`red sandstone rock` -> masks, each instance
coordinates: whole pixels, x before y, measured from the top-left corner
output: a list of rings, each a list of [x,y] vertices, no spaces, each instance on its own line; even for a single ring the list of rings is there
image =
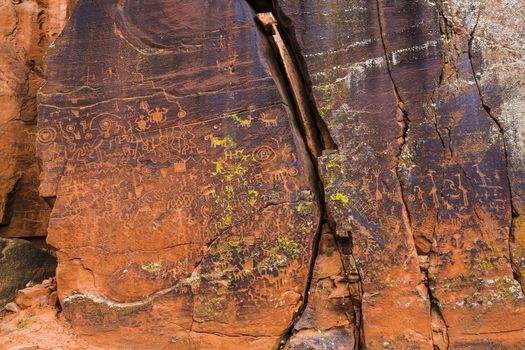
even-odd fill
[[[56,288],[56,283],[52,279],[48,279],[37,285],[17,291],[16,298],[15,300],[17,305],[23,308],[34,306],[42,306],[46,305],[55,306],[56,304],[56,299],[52,298],[51,294]]]
[[[63,33],[47,56],[48,82],[40,94],[38,148],[43,164],[41,195],[57,197],[48,229],[48,242],[58,249],[57,290],[66,316],[77,329],[92,336],[92,344],[100,346],[150,348],[167,346],[221,349],[233,346],[266,349],[276,347],[303,301],[315,237],[320,219],[313,167],[299,130],[267,38],[256,26],[252,9],[242,0],[211,4],[204,1],[186,2],[175,8],[170,1],[145,2],[81,1]]]
[[[48,0],[42,1],[29,0],[25,1],[1,1],[0,6],[0,111],[0,184],[0,236],[11,237],[45,236],[51,207],[38,195],[38,166],[35,153],[36,93],[43,83],[43,73],[42,60],[48,46],[58,34],[65,23],[69,12],[73,6],[75,0]]]
[[[523,130],[521,122],[509,124],[523,90],[519,82],[508,78],[505,62],[518,63],[523,54],[521,26],[510,24],[516,14],[510,5],[457,1],[431,3],[424,1],[407,2],[385,1],[354,3],[280,2],[280,20],[287,23],[312,91],[312,98],[338,148],[321,159],[328,210],[340,236],[349,233],[354,244],[352,251],[363,280],[363,328],[365,345],[369,347],[429,347],[428,329],[432,329],[434,346],[441,348],[448,346],[467,348],[523,346],[523,293],[513,275],[518,276],[524,249],[521,241],[520,214],[521,190],[522,144],[516,137]],[[509,60],[499,53],[494,39],[501,33],[500,42],[513,42],[503,47],[514,47]],[[473,73],[477,64],[494,70],[484,70],[483,75],[487,96],[480,91],[483,87]],[[405,299],[398,293],[404,290],[406,295],[419,291],[425,307],[411,308],[417,297]],[[513,39],[504,39],[506,31],[499,28],[498,34],[488,34],[502,22],[512,27]],[[416,250],[422,265],[414,268]],[[429,284],[414,283],[420,279],[425,281],[428,272]],[[511,234],[512,255],[509,251],[509,230]],[[498,108],[503,102],[508,110]],[[394,269],[403,265],[402,272]]]
[[[29,307],[18,314],[6,314],[0,333],[0,344],[53,348],[53,341],[69,349],[121,347],[191,349],[351,349],[520,349],[525,347],[525,298],[523,291],[525,268],[525,143],[523,67],[525,13],[518,1],[480,2],[476,0],[426,1],[272,1],[247,1],[259,11],[274,11],[259,24],[245,1],[82,1],[63,36],[56,42],[48,58],[49,83],[41,95],[38,135],[22,132],[34,118],[34,95],[41,82],[41,57],[50,41],[61,29],[69,3],[57,1],[29,1],[1,4],[0,21],[0,60],[3,118],[0,164],[0,234],[25,236],[45,232],[47,205],[36,196],[36,168],[30,142],[36,136],[43,167],[41,195],[57,198],[49,228],[49,241],[59,249],[58,292],[67,317],[86,340],[69,334],[65,322],[55,319],[55,310],[34,305],[38,295],[54,298],[43,286],[21,292],[19,302]],[[315,232],[326,211],[335,234],[325,230],[316,249]],[[44,339],[37,344],[26,344],[29,330]],[[325,204],[317,194],[317,182],[322,181]],[[37,297],[21,300],[34,292]]]
[[[350,349],[355,347],[356,340],[359,336],[356,326],[357,322],[353,307],[353,303],[349,283],[349,277],[343,267],[343,259],[332,234],[328,229],[321,236],[308,296],[308,303],[300,319],[295,323],[294,332],[287,344],[287,348],[294,349],[299,349],[323,347],[327,349]]]

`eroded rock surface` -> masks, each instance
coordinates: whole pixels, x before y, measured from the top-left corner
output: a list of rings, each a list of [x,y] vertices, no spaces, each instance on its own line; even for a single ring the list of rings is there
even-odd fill
[[[22,1],[6,1],[0,1],[0,111],[0,184],[0,237],[22,237],[45,236],[51,207],[38,195],[38,175],[39,171],[34,147],[36,126],[36,92],[44,83],[43,58],[48,46],[60,32],[67,19],[75,1],[70,0]]]
[[[311,89],[311,98],[334,140],[337,151],[328,151],[321,161],[327,208],[339,236],[351,235],[353,245],[352,253],[362,278],[363,345],[372,348],[474,348],[487,347],[506,348],[524,345],[523,293],[516,278],[522,278],[523,242],[520,223],[522,152],[522,126],[519,120],[519,103],[523,90],[514,66],[519,69],[523,55],[522,34],[514,16],[523,19],[523,15],[512,10],[511,2],[492,4],[473,1],[426,1],[298,2],[274,0],[281,22],[289,26],[289,36]],[[512,27],[509,38],[504,26]],[[503,47],[509,54],[500,53]]]
[[[0,238],[0,307],[2,307],[7,303],[14,300],[17,290],[24,288],[29,283],[40,283],[45,279],[54,275],[57,263],[55,258],[47,252],[41,249],[35,247],[30,243],[24,240],[18,239],[6,239]]]
[[[356,302],[352,299],[351,284],[354,280],[350,279],[344,267],[344,254],[339,249],[332,234],[326,225],[320,238],[319,248],[314,267],[307,305],[299,320],[294,324],[294,333],[288,341],[286,349],[315,349],[320,348],[328,350],[353,349],[356,345],[359,334],[356,325],[358,321],[352,305]]]
[[[246,2],[237,0],[210,3],[206,1],[179,2],[177,7],[170,1],[85,1],[81,0],[63,33],[49,53],[47,64],[50,80],[40,94],[38,148],[43,164],[41,195],[57,197],[48,228],[48,242],[58,249],[59,266],[57,274],[59,296],[68,319],[84,333],[93,334],[93,344],[116,346],[195,348],[275,348],[303,302],[320,215],[315,174],[267,39],[255,24],[254,12]]]
[[[41,92],[37,149],[44,163],[40,191],[44,197],[57,197],[49,225],[49,242],[59,249],[58,290],[64,314],[93,346],[190,349],[225,348],[274,349],[508,349],[524,347],[525,204],[523,99],[524,13],[517,1],[341,1],[287,0],[261,1],[122,1],[82,0],[67,28],[48,55],[49,82]],[[316,238],[322,221],[333,226]],[[264,14],[257,25],[252,7]]]

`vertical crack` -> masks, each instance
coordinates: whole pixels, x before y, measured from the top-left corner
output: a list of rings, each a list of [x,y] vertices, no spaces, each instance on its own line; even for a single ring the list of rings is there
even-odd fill
[[[305,141],[313,166],[314,175],[318,186],[316,190],[320,199],[321,219],[318,232],[314,240],[312,255],[303,301],[290,325],[282,337],[280,342],[279,349],[283,349],[294,332],[295,325],[301,317],[309,302],[309,292],[312,284],[313,274],[323,226],[328,223],[324,195],[324,189],[319,170],[318,159],[326,149],[336,149],[335,143],[331,137],[325,124],[321,118],[311,98],[311,90],[304,75],[304,69],[299,62],[297,51],[290,43],[290,38],[274,15],[275,11],[271,1],[253,0],[246,0],[258,13],[256,17],[268,36],[270,43],[274,50],[279,65],[282,72],[287,89],[292,101],[295,116],[301,135]],[[359,338],[355,337],[356,347],[359,348]],[[340,242],[335,238],[336,245],[340,250]],[[358,333],[360,333],[359,324],[355,324]],[[354,319],[358,320],[353,307]],[[346,266],[344,262],[343,267],[347,276]],[[350,283],[348,285],[351,296]]]
[[[415,238],[412,231],[412,222],[407,203],[403,189],[403,185],[401,179],[402,164],[401,160],[406,150],[407,145],[406,141],[408,136],[410,121],[408,114],[405,108],[405,104],[401,97],[397,86],[393,77],[391,64],[390,63],[388,52],[385,41],[385,36],[382,22],[380,0],[376,0],[377,12],[377,18],[380,32],[381,42],[383,49],[387,69],[397,101],[397,107],[396,120],[402,129],[402,134],[399,140],[399,150],[396,156],[397,161],[396,168],[396,175],[399,185],[403,207],[403,212],[407,218],[409,226],[408,228],[412,235],[415,246]]]
[[[402,128],[402,135],[399,141],[399,150],[397,156],[396,174],[400,189],[404,215],[406,215],[410,231],[416,251],[416,238],[414,235],[411,215],[405,195],[402,179],[403,161],[403,155],[407,153],[407,140],[410,129],[410,118],[405,103],[401,97],[397,85],[393,76],[391,63],[389,59],[388,49],[385,40],[385,36],[381,11],[381,4],[380,0],[376,0],[377,17],[386,66],[397,102],[397,121]],[[439,301],[433,294],[434,287],[430,284],[428,272],[432,250],[427,254],[421,255],[417,252],[420,262],[420,273],[431,303],[429,310],[431,319],[431,329],[433,345],[435,349],[441,349],[439,345],[444,345],[448,350],[449,346],[448,326],[443,315]],[[437,123],[437,116],[434,115],[435,124],[434,122],[435,129],[443,147],[444,156],[446,156],[446,149],[445,142],[439,130]],[[433,97],[438,90],[444,79],[445,73],[443,68],[441,73],[438,85],[432,94]],[[435,241],[436,229],[437,223],[439,219],[439,210],[436,213],[436,222],[433,228],[433,241]],[[436,339],[435,333],[440,332],[442,339]],[[441,198],[443,195],[443,188],[444,184],[442,182],[440,192]],[[433,328],[435,323],[438,330]],[[434,105],[432,97],[430,101]],[[450,137],[449,139],[449,149],[450,147]]]
[[[505,135],[505,130],[502,124],[495,115],[494,116],[489,105],[485,101],[483,96],[481,87],[475,68],[473,60],[472,47],[476,29],[478,24],[481,11],[479,8],[478,13],[478,19],[470,35],[468,42],[468,55],[473,77],[481,104],[486,113],[494,123],[497,128],[502,140],[505,160],[505,178],[509,193],[509,199],[511,210],[511,221],[509,225],[509,232],[508,243],[509,259],[513,274],[514,279],[520,284],[523,293],[525,293],[525,284],[523,280],[524,276],[522,276],[518,268],[515,264],[512,255],[512,249],[511,244],[514,239],[514,230],[516,221],[520,215],[513,201],[513,192],[509,175],[510,169],[507,141]]]
[[[319,142],[317,130],[312,122],[304,98],[304,89],[300,86],[301,80],[292,58],[280,34],[277,21],[271,12],[265,12],[256,14],[256,18],[263,28],[269,38],[269,41],[276,54],[277,61],[281,69],[284,73],[284,81],[292,101],[294,112],[301,135],[307,147],[308,152],[312,162],[314,175],[319,188],[314,189],[318,194],[321,216],[321,221],[323,221],[326,210],[324,204],[324,193],[318,172],[317,157],[321,155],[323,145]],[[320,223],[313,244],[307,280],[304,293],[304,297],[300,306],[287,330],[284,333],[280,340],[279,349],[283,349],[292,335],[296,323],[301,317],[308,304],[310,288],[312,284],[313,274],[320,241],[323,222]]]

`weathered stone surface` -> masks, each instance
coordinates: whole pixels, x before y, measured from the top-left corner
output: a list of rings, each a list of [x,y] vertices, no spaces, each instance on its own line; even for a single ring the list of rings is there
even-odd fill
[[[90,344],[65,334],[48,310],[44,322],[70,348],[276,349],[520,349],[525,347],[525,297],[523,293],[525,266],[525,129],[523,77],[525,14],[518,1],[481,2],[477,0],[417,1],[258,0],[170,1],[82,0],[66,30],[48,56],[49,82],[41,93],[37,139],[43,170],[40,194],[57,199],[49,225],[49,242],[59,249],[58,292],[65,316]],[[24,64],[26,51],[40,57],[50,39],[34,51],[35,36],[12,28],[33,28],[36,20],[53,38],[69,2],[24,1],[2,5],[3,57],[6,118],[34,119],[34,103],[19,96],[33,96],[42,79]],[[45,203],[37,198],[33,150],[23,145],[36,135],[20,136],[20,124],[3,127],[9,152],[1,154],[0,200],[1,235],[45,233],[45,218],[14,215]],[[25,298],[21,292],[19,303],[29,308],[11,316],[9,334],[0,333],[12,345],[38,326],[33,298]],[[33,16],[42,7],[55,14],[55,21]],[[317,243],[316,232],[328,220],[335,232],[325,229]],[[263,14],[257,25],[250,5]],[[13,330],[18,322],[27,323],[27,329]],[[12,151],[16,139],[23,151]],[[26,293],[39,296],[41,287]],[[325,195],[316,193],[320,181]],[[54,343],[47,337],[40,347]]]
[[[414,104],[414,114],[422,114],[421,102],[430,95],[439,74],[439,68],[432,68],[433,62],[439,61],[439,35],[435,10],[428,2],[397,3],[360,1],[348,3],[329,1],[323,4],[315,2],[278,1],[282,23],[287,21],[295,39],[298,53],[304,62],[304,70],[310,80],[313,100],[339,150],[329,152],[321,161],[327,206],[339,236],[351,235],[354,246],[353,253],[362,279],[363,289],[362,302],[364,345],[372,348],[384,346],[395,348],[414,347],[431,348],[430,302],[419,266],[413,235],[398,176],[401,148],[405,142],[406,108]],[[417,75],[421,78],[412,93],[402,96],[408,83],[398,86],[394,82],[397,75],[408,77]]]
[[[501,98],[516,111],[524,90],[519,77],[508,63],[519,66],[523,56],[522,27],[515,24],[515,14],[509,2],[493,5],[467,1],[430,2],[426,1],[328,2],[297,2],[275,1],[279,8],[281,21],[287,23],[306,77],[311,85],[312,99],[332,135],[338,150],[329,152],[321,159],[328,211],[340,236],[350,234],[354,245],[353,253],[362,278],[363,292],[362,303],[364,342],[367,347],[424,348],[430,346],[428,330],[432,330],[433,345],[438,348],[455,347],[466,348],[523,346],[523,294],[511,268],[510,258],[518,274],[524,250],[520,222],[522,155],[521,122],[510,122],[521,114],[500,110]],[[505,25],[515,27],[510,38],[499,40],[490,34],[499,25],[497,36],[506,36]],[[425,307],[417,307],[417,296],[409,297],[418,290]],[[414,266],[416,250],[422,264],[420,270]],[[477,63],[482,72],[476,80],[473,70]],[[429,284],[416,283],[428,275]],[[501,46],[513,54],[501,55]],[[480,93],[485,83],[487,98]],[[509,233],[512,223],[512,232],[509,251]]]
[[[48,242],[58,249],[59,265],[57,275],[59,296],[68,319],[81,331],[92,336],[93,345],[120,347],[124,346],[222,349],[236,347],[256,349],[275,348],[302,304],[320,215],[314,171],[266,37],[256,28],[253,10],[242,0],[214,2],[198,1],[173,3],[169,1],[85,1],[80,1],[62,36],[54,43],[47,60],[48,82],[40,94],[38,148],[42,160],[41,195],[57,197],[48,228]]]
[[[307,305],[299,320],[294,324],[294,332],[287,344],[288,349],[314,349],[321,348],[329,350],[354,348],[359,335],[356,326],[357,322],[352,306],[353,302],[351,293],[349,277],[343,266],[343,258],[337,246],[333,234],[325,228],[320,240],[311,282]]]
[[[17,290],[25,287],[27,283],[32,282],[38,283],[45,279],[54,275],[56,266],[56,259],[46,252],[41,249],[35,247],[30,243],[26,241],[18,239],[6,239],[0,238],[0,306],[3,306],[14,299]]]
[[[49,44],[58,34],[65,23],[69,12],[75,2],[70,0],[22,1],[6,1],[0,1],[0,108],[1,112],[0,117],[0,236],[11,237],[45,236],[51,207],[38,194],[38,166],[34,149],[36,116],[36,93],[44,81],[42,60]]]
[[[478,18],[474,18],[473,14],[466,16],[464,20],[477,20],[477,24],[471,35],[471,54],[474,59],[474,68],[480,93],[480,97],[497,125],[506,147],[506,164],[511,196],[511,202],[513,218],[510,238],[512,262],[523,289],[525,285],[524,277],[525,273],[525,121],[524,110],[525,86],[522,77],[525,71],[524,57],[525,37],[525,29],[521,24],[525,14],[525,9],[517,1],[503,1],[488,5],[476,2]],[[454,10],[464,6],[463,2],[453,1]]]
[[[49,279],[42,281],[42,283],[26,288],[17,291],[15,301],[18,306],[25,308],[36,306],[44,306],[46,305],[55,306],[57,301],[53,294],[56,290],[56,283],[54,279]]]

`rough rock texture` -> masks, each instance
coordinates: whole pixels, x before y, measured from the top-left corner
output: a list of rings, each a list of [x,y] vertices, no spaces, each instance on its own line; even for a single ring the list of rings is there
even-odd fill
[[[0,111],[0,184],[0,236],[11,237],[45,236],[51,207],[38,194],[38,166],[34,148],[36,121],[36,92],[44,82],[43,67],[43,58],[48,46],[58,34],[65,23],[69,12],[74,4],[75,0],[13,1],[2,0],[0,4]]]
[[[56,198],[48,229],[48,241],[58,249],[58,294],[66,317],[93,347],[201,349],[505,349],[525,349],[525,201],[524,30],[525,13],[518,1],[280,0],[149,1],[81,0],[64,32],[50,50],[47,61],[49,81],[40,93],[37,150],[42,160],[40,195]]]
[[[23,288],[29,283],[38,283],[45,279],[54,275],[56,267],[56,259],[44,250],[35,247],[29,242],[19,239],[6,239],[0,238],[0,307],[2,307],[7,303],[14,300],[17,290]]]
[[[321,159],[327,209],[338,236],[351,235],[353,253],[362,281],[362,346],[369,348],[505,348],[525,346],[524,296],[516,277],[523,279],[523,235],[520,214],[523,186],[521,182],[523,167],[523,127],[519,115],[523,91],[520,75],[515,73],[523,58],[522,29],[515,18],[524,18],[510,2],[479,4],[475,1],[363,1],[347,2],[289,1],[274,1],[281,21],[289,28],[289,37],[311,90],[311,98],[334,140],[337,151],[330,151]]]
[[[9,312],[0,312],[0,350],[54,350],[58,349],[75,350],[97,350],[101,349],[88,344],[84,339],[72,332],[71,325],[67,323],[62,315],[57,316],[56,301],[56,284],[50,279],[32,287],[20,290],[17,296],[17,302],[20,307],[19,311],[15,313]]]
[[[352,306],[353,302],[350,290],[350,282],[344,269],[342,255],[337,246],[333,236],[326,226],[319,243],[319,248],[314,267],[310,289],[308,303],[300,318],[294,325],[295,332],[287,343],[287,349],[315,349],[319,348],[332,349],[353,349],[359,336],[356,327],[356,321]]]
[[[268,41],[256,25],[252,8],[242,0],[214,2],[200,1],[185,2],[174,8],[171,1],[85,1],[80,1],[60,38],[54,44],[47,58],[48,83],[40,93],[38,147],[43,163],[40,191],[43,196],[57,196],[48,228],[48,242],[58,249],[59,267],[57,273],[59,296],[68,319],[83,332],[94,335],[94,344],[159,348],[171,344],[178,348],[226,348],[234,346],[265,349],[276,347],[303,302],[320,218],[315,174]],[[105,331],[104,338],[95,336]]]
[[[343,2],[328,1],[321,5],[316,1],[279,1],[281,21],[289,26],[293,34],[290,39],[296,42],[297,51],[304,62],[304,68],[311,84],[312,98],[337,147],[337,151],[329,151],[321,160],[322,171],[328,212],[336,227],[336,232],[339,237],[352,236],[353,253],[362,281],[363,292],[362,299],[363,329],[365,336],[365,346],[373,348],[384,346],[395,348],[417,347],[427,349],[432,347],[430,321],[430,302],[421,271],[397,169],[399,165],[405,130],[405,109],[410,102],[401,99],[402,87],[395,86],[392,66],[399,66],[400,74],[407,76],[418,74],[419,83],[410,99],[419,101],[432,92],[434,81],[439,75],[439,69],[427,69],[426,65],[439,60],[439,33],[434,9],[426,2],[399,3],[397,8],[370,1]],[[313,33],[324,33],[320,37]]]

